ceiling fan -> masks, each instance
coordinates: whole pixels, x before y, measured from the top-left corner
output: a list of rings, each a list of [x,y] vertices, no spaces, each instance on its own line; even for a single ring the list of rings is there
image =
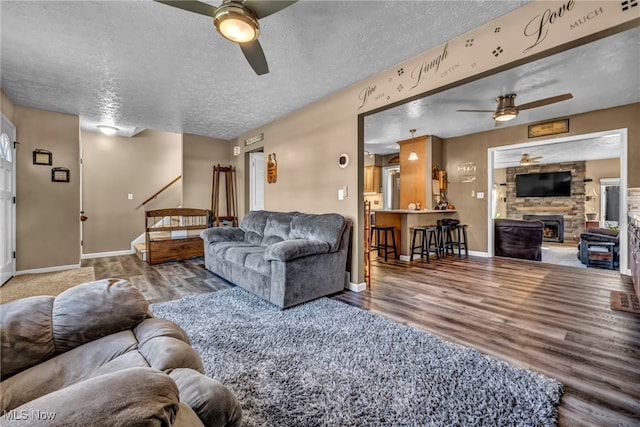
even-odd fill
[[[213,18],[214,25],[220,34],[227,39],[238,44],[250,65],[259,76],[269,72],[268,65],[262,48],[258,40],[259,30],[259,24],[258,20],[275,13],[294,3],[298,0],[223,0],[222,4],[217,8],[204,2],[184,0],[154,0],[157,2]]]
[[[525,110],[536,108],[571,99],[574,97],[570,93],[560,95],[538,100],[517,106],[515,104],[516,94],[510,94],[498,96],[495,99],[498,104],[496,110],[456,110],[459,112],[493,112],[493,119],[498,122],[503,122],[516,118],[519,112]]]
[[[544,157],[542,156],[531,156],[527,153],[523,153],[519,163],[521,164],[519,165],[525,166],[537,163]]]

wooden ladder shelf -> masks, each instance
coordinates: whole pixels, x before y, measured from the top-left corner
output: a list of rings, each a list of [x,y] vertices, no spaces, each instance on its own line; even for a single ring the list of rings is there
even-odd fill
[[[212,203],[211,208],[212,214],[213,226],[217,227],[227,225],[238,227],[235,181],[235,170],[233,166],[223,166],[219,165],[213,167],[212,198]],[[221,214],[220,209],[221,199],[220,201],[221,183],[222,178],[224,181],[226,209],[225,215]]]

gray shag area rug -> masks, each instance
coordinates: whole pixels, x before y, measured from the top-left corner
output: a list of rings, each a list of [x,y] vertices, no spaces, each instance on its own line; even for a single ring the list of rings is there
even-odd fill
[[[510,365],[472,349],[449,343],[425,333],[337,301],[324,298],[283,311],[239,288],[234,288],[150,306],[156,316],[170,319],[182,327],[191,337],[192,344],[202,357],[207,375],[219,380],[233,390],[243,406],[243,426],[552,426],[557,424],[557,410],[563,390],[562,384],[545,376]]]

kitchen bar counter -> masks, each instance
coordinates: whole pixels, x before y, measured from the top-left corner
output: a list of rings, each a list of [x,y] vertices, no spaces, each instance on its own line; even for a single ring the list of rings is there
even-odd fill
[[[415,210],[405,209],[377,210],[373,209],[371,213],[375,213],[375,225],[382,226],[395,226],[396,249],[403,260],[409,260],[411,252],[412,232],[412,227],[431,225],[435,225],[437,220],[445,218],[457,218],[453,215],[458,211],[454,210]]]

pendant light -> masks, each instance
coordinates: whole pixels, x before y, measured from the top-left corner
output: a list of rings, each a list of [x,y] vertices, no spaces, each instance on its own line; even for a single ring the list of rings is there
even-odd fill
[[[411,129],[410,131],[412,135],[412,151],[409,156],[408,159],[408,160],[413,161],[420,159],[415,151],[414,133],[416,132],[416,129]]]

